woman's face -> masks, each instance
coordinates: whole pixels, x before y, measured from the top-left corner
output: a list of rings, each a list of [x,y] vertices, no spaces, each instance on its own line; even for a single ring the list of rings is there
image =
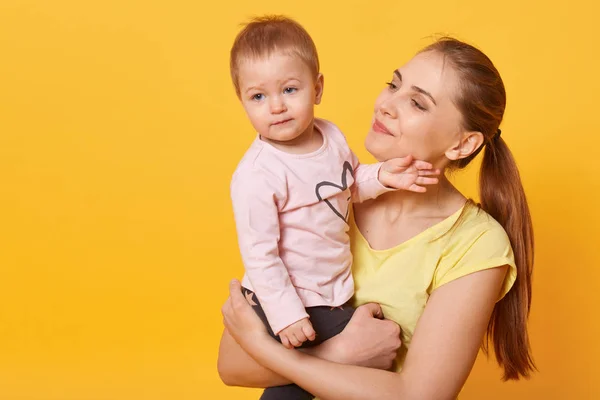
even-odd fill
[[[448,162],[447,154],[460,143],[463,131],[461,127],[462,116],[453,101],[458,89],[458,78],[449,64],[444,64],[444,58],[440,53],[431,51],[417,55],[405,65],[394,72],[392,80],[376,99],[373,124],[365,140],[366,149],[379,161],[411,155],[418,159],[428,161],[441,168],[445,167]]]

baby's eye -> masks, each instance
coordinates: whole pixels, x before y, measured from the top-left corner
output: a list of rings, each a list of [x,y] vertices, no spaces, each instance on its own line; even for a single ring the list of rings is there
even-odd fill
[[[296,89],[298,88],[291,87],[289,87],[284,89],[284,93],[288,94],[293,93],[298,90]]]
[[[264,95],[259,93],[260,94],[256,94],[252,96],[252,99],[255,100],[259,101],[263,99],[264,99]]]

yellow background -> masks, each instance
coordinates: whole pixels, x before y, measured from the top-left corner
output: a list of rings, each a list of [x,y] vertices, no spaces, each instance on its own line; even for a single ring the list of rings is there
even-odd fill
[[[593,1],[570,1],[551,6],[541,1],[375,1],[243,1],[233,2],[110,0],[0,1],[0,400],[256,399],[258,391],[225,387],[219,381],[215,366],[221,326],[220,306],[225,299],[228,279],[242,274],[229,200],[229,177],[254,136],[229,82],[228,51],[241,22],[252,15],[273,12],[295,16],[313,36],[319,50],[326,81],[324,101],[316,113],[341,125],[362,161],[372,160],[361,145],[370,121],[374,99],[393,72],[436,33],[450,33],[482,47],[500,68],[508,90],[508,108],[502,132],[518,159],[532,209],[536,233],[536,265],[531,330],[533,350],[540,372],[529,382],[502,384],[495,364],[480,358],[463,392],[463,399],[600,399],[600,328],[599,181],[598,150],[600,143],[598,97],[600,90],[598,11]],[[456,177],[459,185],[468,195],[476,195],[476,167]]]

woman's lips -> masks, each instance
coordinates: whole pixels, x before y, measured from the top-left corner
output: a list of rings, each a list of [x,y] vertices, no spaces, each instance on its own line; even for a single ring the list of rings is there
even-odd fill
[[[391,132],[380,122],[377,120],[375,120],[372,127],[374,131],[380,133],[389,135],[393,136]]]

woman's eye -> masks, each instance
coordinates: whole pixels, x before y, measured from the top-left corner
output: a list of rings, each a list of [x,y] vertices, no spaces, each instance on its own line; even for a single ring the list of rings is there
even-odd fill
[[[412,98],[412,102],[414,106],[423,111],[427,110],[426,109],[426,108],[421,105],[420,103],[413,99]]]
[[[391,91],[392,89],[392,91],[397,89],[398,87],[392,82],[386,82],[386,84],[389,88]]]

